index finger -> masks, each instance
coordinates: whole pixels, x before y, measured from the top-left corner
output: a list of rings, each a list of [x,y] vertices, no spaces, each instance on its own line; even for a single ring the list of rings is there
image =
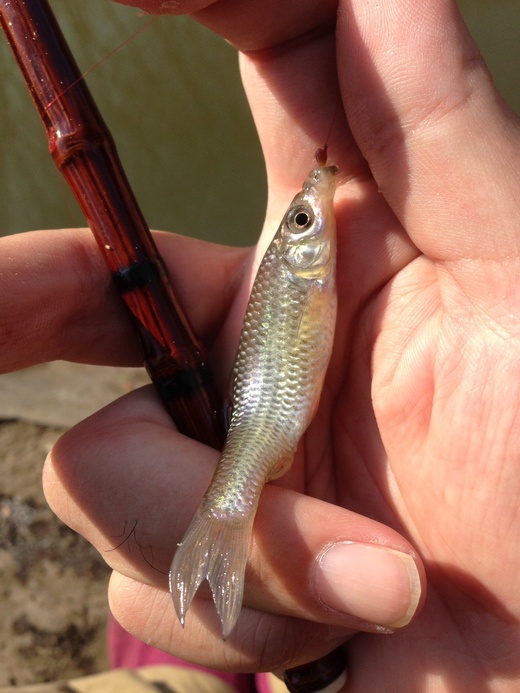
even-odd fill
[[[112,279],[90,231],[86,229],[67,229],[26,233],[0,238],[0,372],[8,372],[36,364],[59,359],[98,365],[131,366],[142,365],[141,350],[123,304],[112,284]],[[155,238],[196,331],[203,337],[213,330],[227,310],[246,251],[239,249],[223,247],[170,234],[155,234]]]
[[[220,0],[115,0],[120,4],[138,7],[151,14],[191,14],[198,21],[225,38],[241,51],[262,50],[288,42],[334,20],[337,7],[337,0],[322,0],[318,2],[309,2],[305,0],[286,0],[282,3],[277,0],[228,0],[224,2]]]

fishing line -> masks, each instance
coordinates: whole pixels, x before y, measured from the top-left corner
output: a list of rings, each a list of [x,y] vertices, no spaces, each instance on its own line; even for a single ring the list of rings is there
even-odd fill
[[[337,104],[335,108],[329,129],[327,135],[325,139],[325,143],[323,148],[318,148],[315,153],[315,159],[318,165],[322,167],[326,165],[328,156],[328,145],[329,141],[336,118],[339,110],[340,104]]]
[[[47,111],[66,94],[82,81],[91,73],[98,69],[103,64],[131,42],[158,19],[161,15],[153,15],[150,19],[127,37],[123,41],[85,71],[45,106],[43,110]],[[72,203],[70,191],[64,182],[62,177],[56,170],[56,176],[59,186],[62,191],[62,195],[66,208],[70,226],[76,227],[81,225],[81,221],[79,221],[76,207]],[[82,214],[79,219],[83,219]]]
[[[160,15],[154,15],[154,16],[113,49],[105,56],[81,74],[79,78],[75,80],[69,85],[57,96],[45,106],[45,111],[50,108],[65,95],[68,91],[72,89],[80,82],[123,48],[149,27],[153,23],[160,18]]]

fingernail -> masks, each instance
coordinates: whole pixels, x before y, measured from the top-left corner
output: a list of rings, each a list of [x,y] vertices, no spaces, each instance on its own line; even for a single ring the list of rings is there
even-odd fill
[[[408,554],[381,546],[350,542],[338,542],[325,548],[316,561],[313,578],[314,588],[317,596],[324,606],[374,624],[392,629],[401,627],[409,623],[417,608],[421,592],[420,577],[413,558]]]

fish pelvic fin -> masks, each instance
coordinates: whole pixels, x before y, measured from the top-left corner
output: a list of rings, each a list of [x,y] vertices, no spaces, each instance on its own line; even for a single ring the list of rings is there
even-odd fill
[[[177,615],[182,626],[184,626],[187,612],[200,585],[206,579],[210,586],[214,602],[221,621],[224,641],[233,629],[239,616],[243,598],[245,568],[248,556],[254,516],[216,516],[211,511],[199,509],[176,552],[170,569],[170,590]]]

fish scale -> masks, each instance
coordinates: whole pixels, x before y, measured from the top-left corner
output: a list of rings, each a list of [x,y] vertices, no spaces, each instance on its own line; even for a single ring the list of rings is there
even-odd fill
[[[203,580],[208,580],[222,625],[224,639],[230,633],[237,620],[242,602],[244,577],[253,523],[261,492],[265,483],[283,474],[290,466],[299,440],[309,424],[317,406],[332,346],[336,311],[335,276],[335,224],[333,206],[336,167],[319,166],[311,171],[301,190],[294,198],[258,269],[246,311],[234,368],[233,411],[225,445],[212,481],[174,557],[170,574],[170,588],[177,613],[182,624],[195,593]]]

